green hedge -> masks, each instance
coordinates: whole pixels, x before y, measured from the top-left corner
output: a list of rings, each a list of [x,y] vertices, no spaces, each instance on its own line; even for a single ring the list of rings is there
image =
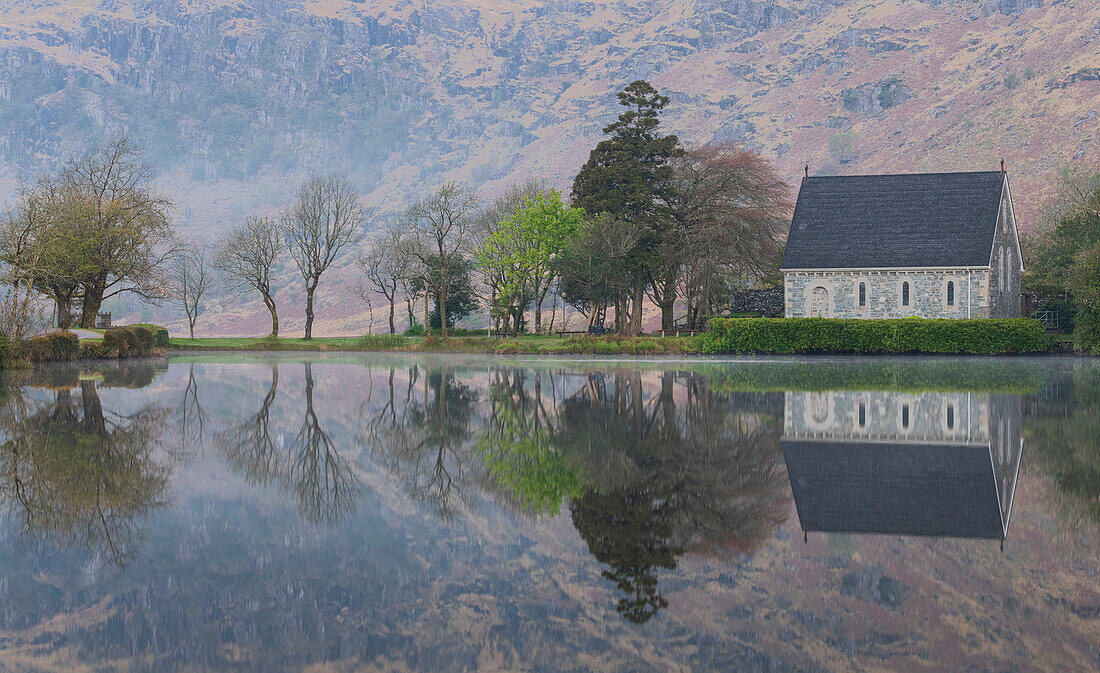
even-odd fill
[[[151,329],[154,334],[156,348],[168,348],[169,344],[169,333],[168,329],[162,326],[153,324],[142,324],[129,325],[131,327],[143,327]]]
[[[131,325],[126,327],[110,328],[104,332],[103,345],[110,351],[116,351],[120,357],[140,356],[153,354],[157,346],[157,336],[153,328],[143,325]]]
[[[965,320],[908,318],[871,320],[815,318],[751,318],[747,319],[716,319],[711,321],[707,332],[699,336],[699,350],[705,353],[750,353],[773,354],[836,353],[889,354],[924,353],[955,354],[1005,354],[1050,352],[1054,344],[1039,322],[1031,319],[987,319]]]
[[[66,361],[76,359],[79,353],[80,343],[76,334],[66,331],[57,331],[33,337],[26,341],[22,347],[22,353],[26,359],[32,362],[55,361]]]

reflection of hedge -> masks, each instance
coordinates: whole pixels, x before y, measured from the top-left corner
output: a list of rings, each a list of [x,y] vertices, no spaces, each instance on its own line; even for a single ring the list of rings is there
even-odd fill
[[[967,320],[906,318],[897,319],[759,318],[755,319],[712,319],[708,331],[699,337],[700,351],[707,353],[751,353],[774,354],[829,353],[902,354],[911,353],[975,354],[1043,353],[1051,351],[1053,344],[1038,321],[1027,319],[989,319]]]
[[[839,390],[874,390],[920,392],[973,392],[1026,394],[1035,393],[1041,386],[1046,374],[1038,368],[1019,361],[936,360],[917,362],[888,361],[733,363],[699,369],[704,372],[712,389],[719,392],[771,392]]]

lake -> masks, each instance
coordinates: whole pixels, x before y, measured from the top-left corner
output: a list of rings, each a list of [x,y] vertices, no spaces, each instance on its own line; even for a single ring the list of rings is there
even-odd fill
[[[883,358],[624,360],[334,354],[223,354],[41,367],[0,377],[0,671],[870,671],[1096,671],[1100,662],[1100,360]]]

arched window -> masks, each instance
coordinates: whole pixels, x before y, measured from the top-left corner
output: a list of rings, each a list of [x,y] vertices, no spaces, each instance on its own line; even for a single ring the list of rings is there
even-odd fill
[[[910,306],[910,286],[908,282],[904,282],[902,285],[902,306]]]
[[[864,428],[866,425],[866,407],[865,403],[860,402],[858,406],[858,424],[860,428]]]
[[[864,282],[860,282],[858,288],[858,301],[860,307],[865,307],[867,298],[866,293],[866,285]]]
[[[955,421],[955,408],[953,404],[948,404],[946,411],[946,421],[947,429],[950,430],[954,429]]]
[[[947,306],[954,306],[955,302],[955,286],[953,281],[948,281],[946,290],[947,292]]]
[[[902,428],[908,430],[910,423],[910,409],[908,404],[902,405],[901,420]]]

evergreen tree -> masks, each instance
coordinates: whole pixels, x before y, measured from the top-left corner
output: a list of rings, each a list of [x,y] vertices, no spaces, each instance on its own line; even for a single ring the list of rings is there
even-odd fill
[[[668,204],[673,195],[673,171],[669,161],[683,153],[676,135],[661,135],[659,131],[659,113],[670,102],[646,81],[638,79],[618,94],[620,104],[627,108],[616,121],[602,129],[609,137],[598,144],[574,180],[571,197],[574,206],[582,208],[589,214],[606,214],[629,223],[638,231],[638,241],[631,253],[628,266],[631,300],[631,316],[628,330],[632,335],[640,332],[647,266],[651,263],[661,228],[670,220]],[[625,309],[625,296],[616,300],[617,314]]]

